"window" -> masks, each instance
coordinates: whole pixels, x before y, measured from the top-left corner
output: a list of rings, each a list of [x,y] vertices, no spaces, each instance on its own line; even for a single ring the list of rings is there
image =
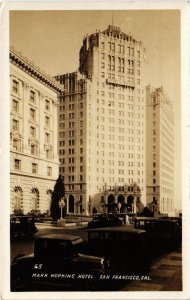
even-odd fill
[[[12,124],[12,128],[14,131],[18,131],[19,129],[19,122],[17,120],[13,119]]]
[[[32,164],[32,173],[37,173],[37,164],[33,163]]]
[[[33,108],[30,108],[30,116],[32,120],[35,120],[36,112]]]
[[[124,73],[124,59],[122,58],[118,58],[118,71],[122,73]]]
[[[14,169],[16,170],[20,170],[21,168],[21,161],[17,159],[15,159],[14,164]]]
[[[50,143],[50,134],[49,133],[45,133],[45,143],[48,144]]]
[[[35,96],[36,96],[35,92],[31,90],[30,93],[30,102],[35,103]]]
[[[32,144],[31,147],[31,153],[32,155],[36,155],[36,145]]]
[[[104,49],[105,47],[105,43],[103,42],[101,42],[101,48]]]
[[[47,169],[47,176],[52,176],[52,168],[48,166]]]
[[[45,127],[49,128],[50,124],[50,118],[47,116],[45,116]]]
[[[19,110],[19,105],[18,101],[17,101],[14,99],[13,98],[12,105],[12,109],[14,112],[18,112]]]
[[[108,56],[108,70],[116,71],[115,70],[115,57],[113,56]]]
[[[46,110],[50,110],[50,101],[46,99],[45,102],[45,108]]]
[[[14,139],[13,140],[13,147],[15,151],[20,151],[20,140]]]
[[[19,85],[18,81],[14,80],[13,81],[13,92],[18,93],[19,89]]]
[[[46,158],[49,159],[51,158],[51,150],[47,149],[46,150]]]
[[[36,136],[36,128],[31,126],[30,129],[30,136],[33,138],[37,137]]]

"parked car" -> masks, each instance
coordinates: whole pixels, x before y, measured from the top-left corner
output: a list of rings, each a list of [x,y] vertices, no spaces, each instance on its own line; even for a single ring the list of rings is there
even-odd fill
[[[64,290],[74,290],[75,288],[89,290],[99,287],[100,280],[99,279],[100,275],[104,275],[106,267],[105,260],[101,257],[83,254],[82,253],[85,247],[84,241],[78,236],[58,234],[50,234],[36,238],[34,246],[34,254],[27,255],[21,254],[14,259],[11,266],[11,291],[20,291],[39,290]]]
[[[86,230],[88,234],[88,251],[94,255],[98,255],[106,257],[109,260],[110,266],[109,272],[115,274],[120,274],[128,272],[137,274],[139,272],[143,271],[149,267],[150,263],[150,256],[147,250],[146,243],[146,232],[143,230],[131,228],[124,226],[120,226],[116,227],[94,228]]]
[[[134,228],[138,229],[142,229],[146,231],[147,235],[147,243],[149,246],[158,250],[165,251],[165,250],[174,248],[179,245],[181,240],[179,227],[177,222],[178,221],[167,218],[143,217],[136,217],[134,220]]]
[[[97,228],[111,226],[119,226],[123,224],[123,219],[118,216],[119,215],[113,214],[98,214],[94,216],[92,221],[88,222],[88,228]]]
[[[36,218],[32,216],[11,216],[10,221],[10,233],[11,237],[32,236],[38,231],[36,226],[35,225]]]

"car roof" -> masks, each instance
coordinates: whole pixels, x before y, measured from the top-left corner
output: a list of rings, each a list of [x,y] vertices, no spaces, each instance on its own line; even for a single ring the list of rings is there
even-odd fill
[[[144,221],[148,221],[161,222],[168,222],[175,223],[175,220],[168,219],[166,218],[162,218],[148,217],[135,217],[134,220]]]
[[[48,234],[46,235],[40,236],[35,239],[48,239],[61,240],[74,241],[82,238],[79,236],[72,235],[62,234]]]
[[[141,234],[146,232],[145,230],[139,229],[130,228],[125,226],[118,226],[120,227],[115,226],[117,227],[112,227],[96,228],[88,229],[85,231],[90,232],[110,232],[108,233],[115,232],[119,232],[133,234]]]

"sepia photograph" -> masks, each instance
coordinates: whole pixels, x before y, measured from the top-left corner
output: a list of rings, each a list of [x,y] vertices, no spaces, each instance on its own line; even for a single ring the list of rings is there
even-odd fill
[[[9,137],[9,199],[7,209],[9,244],[9,274],[6,278],[10,299],[20,299],[20,295],[38,296],[42,292],[59,296],[78,297],[80,292],[98,299],[107,294],[129,300],[130,292],[184,292],[184,249],[188,249],[183,236],[185,199],[183,199],[183,166],[182,151],[183,106],[182,59],[182,12],[180,8],[127,7],[111,9],[107,3],[103,9],[66,7],[62,9],[51,6],[38,8],[9,9],[8,14],[8,92],[9,111],[7,136]],[[173,299],[180,299],[182,294],[178,293]]]

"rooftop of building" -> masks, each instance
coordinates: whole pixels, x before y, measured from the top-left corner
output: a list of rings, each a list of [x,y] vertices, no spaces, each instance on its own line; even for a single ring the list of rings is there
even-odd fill
[[[133,38],[134,37],[130,34],[127,34],[121,31],[120,27],[112,25],[108,25],[107,29],[103,31],[102,32],[102,33],[113,36],[114,37],[121,38],[125,40],[125,39],[133,42],[137,42],[137,40]],[[142,41],[138,42],[141,44],[142,44]]]
[[[132,42],[137,43],[141,45],[142,45],[142,41],[137,41],[129,32],[128,34],[123,32],[120,27],[113,25],[108,25],[107,29],[103,30],[104,31],[98,30],[94,33],[90,34],[87,34],[85,38],[87,37],[91,37],[96,36],[96,35],[101,33],[108,36],[120,39],[126,40]]]
[[[48,74],[41,70],[39,66],[37,66],[20,52],[16,51],[13,46],[10,49],[10,62],[19,67],[24,71],[36,79],[40,82],[47,86],[54,91],[59,94],[65,91],[63,85],[61,85],[52,77]]]

